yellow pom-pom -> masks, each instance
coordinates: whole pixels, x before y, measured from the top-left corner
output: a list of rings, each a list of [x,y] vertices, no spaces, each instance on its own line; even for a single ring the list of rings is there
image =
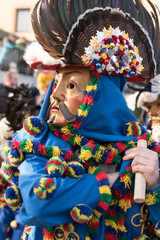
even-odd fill
[[[15,229],[19,228],[18,227],[18,224],[14,219],[10,224],[11,227]]]

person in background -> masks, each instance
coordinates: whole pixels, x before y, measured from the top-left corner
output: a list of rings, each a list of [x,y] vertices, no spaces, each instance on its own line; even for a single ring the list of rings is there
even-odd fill
[[[3,70],[7,71],[9,70],[9,66],[11,62],[13,62],[17,63],[18,59],[18,53],[17,49],[18,49],[15,42],[16,42],[16,36],[15,36],[12,34],[11,33],[8,37],[3,40],[3,44],[2,49],[0,55],[0,69]]]
[[[4,76],[4,84],[0,84],[0,119],[2,119],[5,115],[6,109],[7,107],[6,102],[6,98],[8,98],[8,95],[10,91],[10,89],[15,89],[17,87],[18,79],[17,74],[16,72],[8,71],[7,71]]]
[[[23,58],[24,53],[27,46],[27,39],[25,37],[21,37],[17,39],[16,42],[17,49],[18,53],[18,57],[17,68],[19,73],[24,74],[26,73],[26,68],[27,70],[28,66]]]
[[[16,88],[17,87],[18,79],[17,73],[14,71],[15,72],[9,71],[8,70],[5,74],[4,79],[4,85],[10,88]]]

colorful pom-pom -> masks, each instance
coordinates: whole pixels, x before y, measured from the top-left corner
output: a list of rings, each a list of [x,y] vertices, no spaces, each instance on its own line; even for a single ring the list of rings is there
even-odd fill
[[[10,186],[12,187],[7,188],[5,192],[5,200],[8,205],[15,211],[15,210],[19,209],[19,208],[22,204],[22,198],[20,192],[19,187],[15,186]]]
[[[47,199],[52,197],[56,188],[55,182],[54,182],[52,178],[42,177],[44,178],[42,178],[35,182],[34,186],[33,191],[37,197],[41,198],[42,199]]]
[[[62,157],[52,157],[47,163],[47,168],[48,174],[52,177],[58,177],[62,176],[65,171],[67,167],[67,163],[65,161]]]
[[[11,220],[10,226],[15,229],[18,229],[18,224],[14,219],[12,222]]]
[[[15,148],[11,149],[11,150],[9,154],[9,160],[12,166],[13,165],[14,167],[18,167],[24,160],[24,156],[22,150]]]
[[[155,226],[154,230],[157,236],[160,237],[160,221],[158,221]]]
[[[14,171],[14,168],[8,160],[6,159],[2,164],[2,168],[3,174],[6,180],[10,180]]]
[[[71,161],[73,162],[69,162],[68,165],[67,171],[67,175],[72,178],[80,178],[85,172],[84,168],[82,164],[76,161]]]
[[[136,121],[133,121],[126,123],[123,128],[123,135],[128,136],[141,136],[142,132],[142,128],[140,123]]]
[[[34,116],[27,118],[24,122],[23,126],[26,132],[31,135],[35,136],[41,133],[43,129],[43,124],[41,120],[39,119],[41,118],[36,117],[32,117]]]
[[[92,215],[93,209],[88,206],[88,205],[83,204],[79,204],[74,207],[73,208],[71,211],[71,213],[70,213],[72,217],[76,222],[81,223],[85,223],[89,222],[89,221],[92,217]]]

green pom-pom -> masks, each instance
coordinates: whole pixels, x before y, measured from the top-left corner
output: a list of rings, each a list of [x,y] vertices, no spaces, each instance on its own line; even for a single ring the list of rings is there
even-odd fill
[[[23,126],[26,132],[31,135],[35,136],[39,134],[43,131],[43,122],[39,119],[41,118],[36,117],[32,117],[34,116],[27,118],[24,122]]]
[[[12,187],[7,188],[5,192],[5,200],[8,205],[15,211],[15,210],[19,209],[19,208],[22,204],[22,198],[20,192],[19,187],[15,186],[10,186]]]
[[[84,168],[82,164],[76,161],[73,161],[68,163],[67,174],[69,177],[76,178],[80,178],[85,172]]]
[[[73,208],[71,211],[71,215],[74,220],[79,223],[88,223],[89,221],[92,217],[93,209],[88,206],[89,205],[83,204],[79,204],[74,207]]]
[[[67,167],[67,164],[63,158],[59,157],[52,157],[47,163],[47,168],[48,174],[52,177],[59,177],[63,175]]]
[[[55,182],[54,182],[52,178],[42,177],[44,178],[42,178],[35,182],[34,186],[33,191],[37,197],[41,198],[42,199],[47,199],[52,197],[56,188]]]

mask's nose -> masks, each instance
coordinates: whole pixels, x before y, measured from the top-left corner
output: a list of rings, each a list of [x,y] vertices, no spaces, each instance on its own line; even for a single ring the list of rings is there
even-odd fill
[[[66,95],[64,84],[60,84],[62,83],[58,84],[57,85],[55,88],[53,93],[52,94],[52,98],[55,100],[57,100],[57,102],[60,102],[65,100],[65,93]]]

